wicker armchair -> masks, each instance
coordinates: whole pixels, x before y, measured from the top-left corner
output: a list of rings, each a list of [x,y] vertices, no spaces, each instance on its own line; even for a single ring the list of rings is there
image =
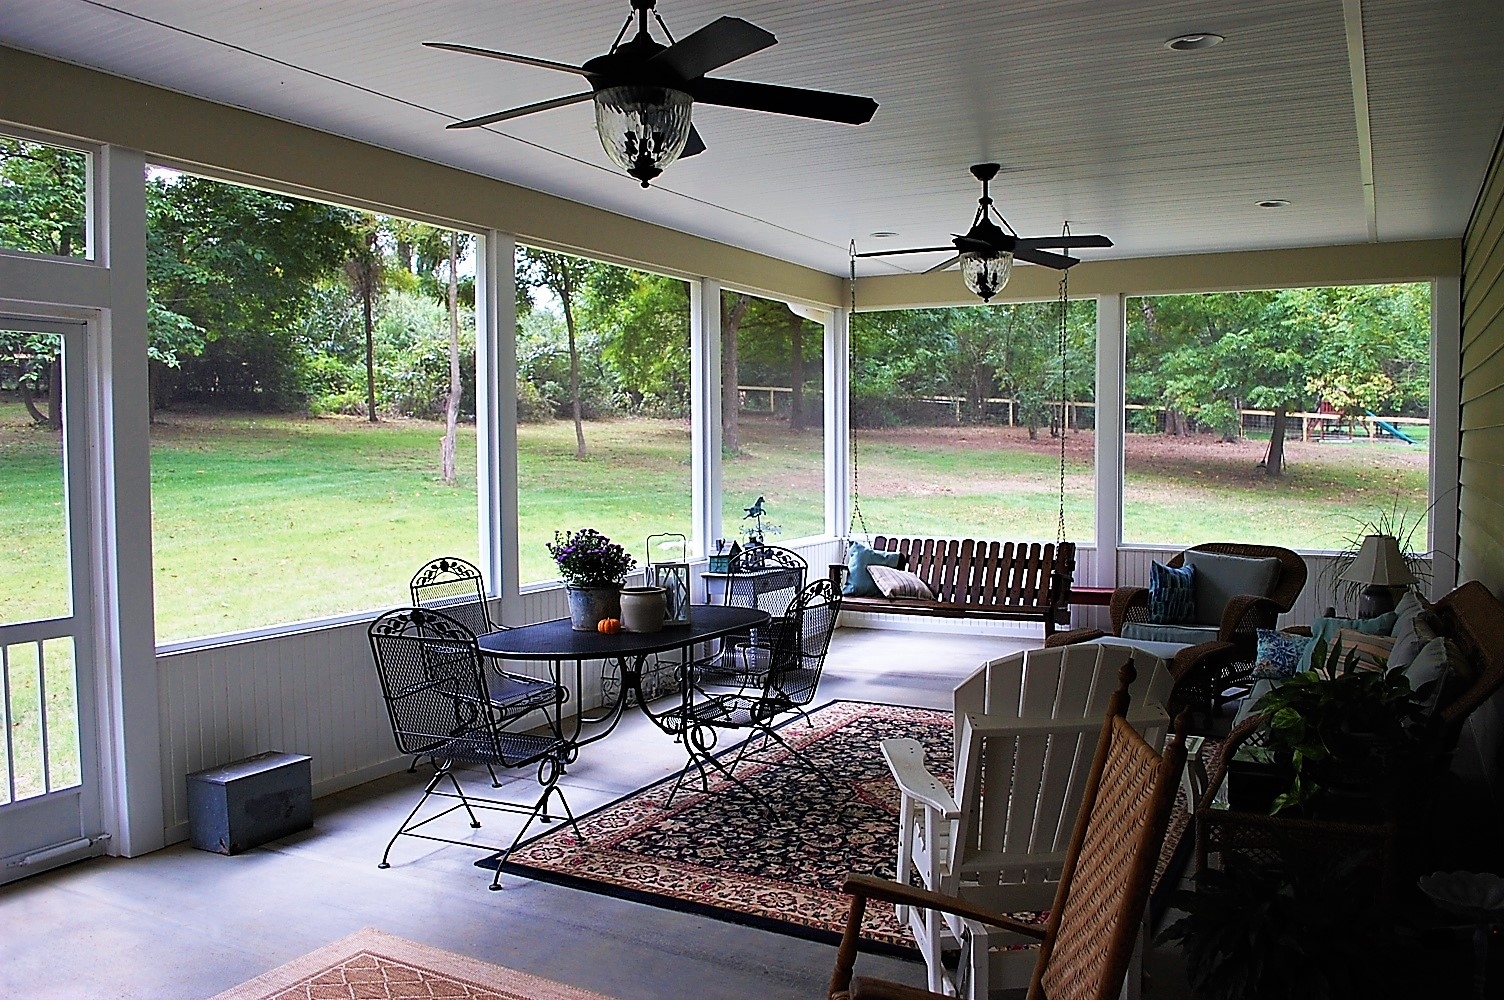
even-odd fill
[[[854,897],[829,988],[830,1000],[860,1000],[866,998],[909,1000],[941,995],[895,983],[852,977],[860,930],[868,899],[943,911],[1041,943],[1028,996],[1032,1000],[1106,1000],[1118,997],[1128,970],[1185,758],[1183,730],[1178,731],[1161,756],[1127,723],[1128,687],[1135,673],[1131,663],[1122,669],[1101,733],[1048,923],[1040,929],[957,898],[856,873],[847,878],[843,890]]]

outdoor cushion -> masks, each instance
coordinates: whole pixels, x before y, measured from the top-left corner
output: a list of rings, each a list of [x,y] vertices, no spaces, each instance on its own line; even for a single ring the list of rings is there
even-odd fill
[[[885,598],[915,598],[934,600],[935,596],[930,587],[916,574],[874,563],[866,567],[878,589]]]
[[[1426,641],[1417,634],[1417,625],[1428,612],[1430,604],[1414,591],[1408,591],[1396,607],[1397,620],[1392,632],[1395,642],[1389,660],[1390,669],[1402,669],[1409,665]]]
[[[1305,636],[1289,635],[1270,629],[1257,629],[1257,650],[1251,677],[1258,679],[1279,679],[1291,676],[1295,673],[1307,640]]]
[[[1195,567],[1170,568],[1154,560],[1151,564],[1149,584],[1149,613],[1150,621],[1157,624],[1176,624],[1192,620],[1194,615],[1195,583]]]
[[[1450,696],[1455,696],[1457,684],[1465,683],[1458,670],[1465,662],[1465,658],[1453,643],[1445,637],[1437,636],[1426,643],[1404,671],[1412,689],[1418,692],[1429,683],[1431,687],[1425,692],[1424,711],[1428,716]]]
[[[868,568],[874,565],[897,568],[903,555],[897,552],[880,552],[856,541],[851,541],[848,559],[848,577],[842,591],[843,596],[864,597],[878,597],[882,595]]]
[[[1184,563],[1195,568],[1194,580],[1195,602],[1193,621],[1198,624],[1220,626],[1225,608],[1232,598],[1242,595],[1267,596],[1274,586],[1280,570],[1280,561],[1273,557],[1247,557],[1189,550],[1184,553]]]
[[[1337,641],[1340,645],[1342,661],[1345,663],[1349,653],[1356,653],[1358,667],[1383,668],[1387,669],[1395,642],[1394,636],[1371,635],[1354,629],[1343,628],[1338,632]]]
[[[1135,622],[1124,624],[1122,639],[1131,640],[1134,646],[1144,642],[1175,643],[1188,645],[1217,640],[1218,636],[1218,629],[1194,625],[1164,625]]]
[[[1328,617],[1316,618],[1311,625],[1312,634],[1303,653],[1298,669],[1302,671],[1311,669],[1316,645],[1321,640],[1325,641],[1328,651],[1342,629],[1352,629],[1371,635],[1389,635],[1398,616],[1393,612],[1368,619],[1359,619]]]

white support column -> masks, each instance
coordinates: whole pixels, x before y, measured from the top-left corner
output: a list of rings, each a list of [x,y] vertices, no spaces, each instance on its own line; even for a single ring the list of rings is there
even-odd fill
[[[850,381],[850,310],[836,307],[824,322],[824,384],[825,512],[826,534],[843,539],[849,532],[851,514],[850,479],[850,438],[851,432],[849,399]]]
[[[1122,534],[1124,463],[1125,346],[1126,342],[1125,310],[1126,298],[1123,294],[1097,296],[1096,420],[1095,442],[1096,454],[1096,586],[1115,586],[1117,582],[1117,556]]]
[[[99,156],[100,262],[110,269],[110,303],[89,352],[88,419],[97,450],[91,475],[95,503],[93,576],[96,600],[94,637],[101,722],[99,726],[104,820],[112,836],[109,852],[132,857],[164,847],[165,808],[162,777],[160,720],[154,620],[147,336],[145,165],[142,152],[106,146]]]
[[[722,537],[721,393],[720,388],[721,351],[721,284],[708,278],[690,281],[691,328],[692,504],[691,553],[700,557],[713,549],[715,539]]]
[[[1460,418],[1461,284],[1459,276],[1449,276],[1432,282],[1431,378],[1430,483],[1429,547],[1436,557],[1432,560],[1431,596],[1435,599],[1453,589],[1457,583],[1459,546],[1458,533],[1460,489]]]
[[[515,241],[510,235],[491,230],[480,239],[477,254],[477,285],[476,306],[477,340],[476,367],[477,474],[479,549],[488,581],[501,601],[501,622],[510,625],[523,624],[519,593],[518,550],[519,543],[516,409]]]

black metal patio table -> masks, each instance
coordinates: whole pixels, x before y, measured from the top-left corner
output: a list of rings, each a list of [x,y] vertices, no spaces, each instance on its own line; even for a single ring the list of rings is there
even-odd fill
[[[605,715],[587,720],[582,711],[576,713],[572,737],[558,734],[570,744],[572,760],[579,747],[607,737],[619,723],[631,695],[635,695],[638,707],[662,732],[681,737],[693,679],[680,672],[680,702],[665,712],[653,713],[641,685],[644,662],[649,655],[675,649],[683,649],[762,626],[772,618],[767,611],[731,606],[695,605],[689,623],[668,625],[658,632],[645,633],[624,631],[612,634],[573,630],[567,617],[479,635],[478,646],[484,655],[513,660],[540,660],[549,662],[557,683],[563,662],[576,661],[576,698],[581,688],[583,660],[609,660],[615,663],[622,677],[617,696]],[[607,723],[602,730],[581,736],[585,723]]]

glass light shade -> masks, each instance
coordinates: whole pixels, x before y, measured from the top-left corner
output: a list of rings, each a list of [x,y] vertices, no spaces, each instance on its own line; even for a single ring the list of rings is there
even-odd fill
[[[598,135],[608,156],[645,187],[682,153],[690,133],[692,98],[684,92],[667,88],[647,86],[620,86],[599,90],[594,95]]]
[[[960,267],[963,280],[969,290],[981,297],[984,302],[988,301],[1004,287],[1009,279],[1014,257],[1011,253],[978,253],[968,252],[960,254]]]

